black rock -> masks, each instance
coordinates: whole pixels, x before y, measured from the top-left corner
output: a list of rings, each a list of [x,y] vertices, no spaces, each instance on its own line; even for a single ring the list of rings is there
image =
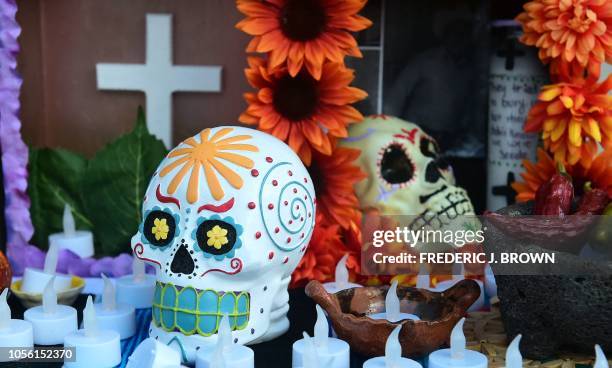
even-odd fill
[[[612,264],[609,259],[595,260],[588,260],[571,253],[557,252],[555,266],[545,265],[512,266],[496,264],[491,265],[496,278],[502,317],[509,339],[518,334],[523,334],[520,348],[524,357],[539,360],[558,356],[560,351],[593,354],[594,344],[600,344],[604,351],[612,351]],[[488,229],[485,246],[486,252],[551,252],[535,243],[519,239],[499,230],[485,218],[485,225]],[[513,205],[502,209],[497,213],[526,215],[531,213],[531,203]]]

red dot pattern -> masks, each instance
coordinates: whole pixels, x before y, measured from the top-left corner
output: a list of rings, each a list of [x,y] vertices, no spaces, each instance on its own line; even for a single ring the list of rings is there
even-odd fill
[[[259,175],[259,171],[257,169],[253,169],[251,170],[251,174],[253,177],[257,177]]]
[[[248,204],[248,208],[250,209],[254,209],[256,206],[254,202],[249,202]]]

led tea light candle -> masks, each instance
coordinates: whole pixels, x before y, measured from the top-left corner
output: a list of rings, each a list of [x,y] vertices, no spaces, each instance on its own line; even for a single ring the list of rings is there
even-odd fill
[[[416,320],[420,320],[420,318],[416,315],[408,313],[400,313],[400,301],[397,295],[397,280],[394,280],[391,285],[387,292],[385,302],[385,312],[381,313],[374,313],[367,316],[373,319],[385,319],[391,322],[397,322],[405,319]]]
[[[350,348],[348,343],[337,338],[328,337],[329,326],[323,310],[319,305],[316,305],[317,319],[314,328],[314,336],[313,341],[317,359],[321,364],[327,368],[345,368],[349,367],[350,361]],[[292,363],[292,367],[306,367],[304,360],[308,354],[308,347],[309,339],[300,339],[293,344]]]
[[[153,338],[147,338],[141,342],[129,358],[127,363],[126,368],[166,368],[183,367],[181,364],[181,356],[179,352]]]
[[[485,355],[475,351],[466,349],[466,339],[463,330],[463,325],[466,318],[462,318],[455,326],[451,332],[449,349],[441,349],[433,352],[429,355],[428,364],[428,368],[450,368],[454,367],[459,368],[487,368],[488,364],[487,358]]]
[[[385,347],[385,356],[372,358],[368,360],[363,364],[363,368],[422,368],[422,365],[415,361],[407,358],[402,357],[402,348],[399,342],[399,334],[403,325],[398,325],[391,333],[387,339]]]
[[[229,317],[225,314],[219,323],[219,327],[216,345],[210,349],[200,349],[197,354],[196,359],[196,368],[215,368],[219,367],[228,368],[254,368],[254,354],[253,350],[245,346],[233,343],[231,330],[229,322]]]
[[[54,345],[63,343],[65,336],[76,331],[78,327],[77,320],[77,313],[76,309],[70,306],[62,305],[57,305],[57,297],[52,278],[47,284],[43,292],[42,305],[31,308],[25,311],[24,316],[24,320],[29,322],[33,325],[34,343],[38,345]]]
[[[518,334],[512,341],[508,347],[506,351],[505,360],[505,368],[522,368],[523,366],[522,356],[520,352],[519,346],[522,335]]]
[[[31,322],[15,319],[11,319],[11,311],[7,301],[8,288],[5,288],[0,295],[0,347],[33,347],[33,330]]]
[[[110,330],[98,330],[96,312],[90,295],[83,313],[83,322],[84,328],[67,335],[64,340],[64,347],[75,347],[76,360],[72,362],[64,361],[64,368],[105,368],[117,366],[121,361],[121,354],[120,337],[117,332]]]
[[[339,261],[336,266],[335,273],[335,278],[334,282],[328,282],[323,284],[323,286],[328,293],[335,293],[347,289],[359,287],[363,287],[361,285],[349,282],[349,273],[346,264],[348,258],[348,254],[345,254]]]
[[[72,278],[70,275],[61,274],[57,274],[56,271],[58,256],[58,247],[51,244],[46,255],[43,269],[25,268],[20,291],[37,294],[43,292],[44,288],[51,279],[54,279],[54,286],[57,292],[71,288]]]
[[[51,234],[49,236],[49,245],[57,245],[59,249],[68,249],[82,258],[92,257],[94,254],[93,235],[90,231],[76,230],[75,222],[69,205],[65,204],[63,216],[63,232]]]
[[[120,339],[125,339],[135,335],[136,329],[135,310],[133,306],[126,304],[122,304],[116,303],[115,287],[111,281],[103,274],[104,285],[102,303],[94,304],[98,324],[101,328],[115,331],[120,334]]]
[[[133,256],[132,275],[127,275],[116,279],[116,298],[118,303],[128,304],[138,309],[151,308],[153,302],[155,289],[156,279],[155,275],[147,275],[145,272],[145,263],[141,260]]]
[[[609,368],[609,364],[607,359],[603,351],[600,346],[600,345],[596,344],[595,347],[595,357],[596,357],[595,361],[593,365],[593,368]]]

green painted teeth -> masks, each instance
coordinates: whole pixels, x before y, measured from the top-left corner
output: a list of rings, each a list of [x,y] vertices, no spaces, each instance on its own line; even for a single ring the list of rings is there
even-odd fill
[[[157,282],[155,291],[153,307],[153,321],[155,325],[169,332],[178,331],[186,335],[198,334],[204,336],[209,336],[216,333],[222,316],[228,314],[231,330],[243,330],[249,322],[250,296],[248,292],[220,292],[210,289],[201,290],[190,287],[182,287],[169,283],[163,283]]]

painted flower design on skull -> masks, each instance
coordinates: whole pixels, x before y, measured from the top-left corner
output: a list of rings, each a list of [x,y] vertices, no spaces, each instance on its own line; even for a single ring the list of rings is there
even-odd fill
[[[219,181],[217,174],[221,175],[231,186],[237,189],[242,188],[244,181],[236,172],[223,163],[223,160],[247,169],[253,168],[254,163],[250,158],[230,151],[243,151],[258,152],[259,150],[256,146],[242,142],[252,138],[248,135],[237,135],[224,138],[235,129],[232,128],[223,128],[218,130],[211,136],[211,129],[205,129],[198,135],[199,143],[194,136],[182,142],[187,146],[177,148],[169,153],[168,158],[178,158],[162,168],[159,175],[163,178],[178,167],[181,167],[168,186],[168,194],[174,194],[183,181],[188,172],[189,174],[187,193],[187,201],[192,204],[198,200],[200,186],[199,181],[201,169],[203,168],[208,187],[212,196],[216,201],[222,199],[225,193]]]
[[[157,240],[163,240],[167,239],[168,233],[169,231],[169,227],[165,218],[159,219],[161,218],[155,218],[154,221],[154,225],[151,229],[151,231]]]
[[[219,225],[215,225],[215,226],[205,234],[208,236],[207,245],[212,246],[217,249],[221,249],[222,246],[228,243],[227,234],[228,234],[228,230],[220,227]]]

